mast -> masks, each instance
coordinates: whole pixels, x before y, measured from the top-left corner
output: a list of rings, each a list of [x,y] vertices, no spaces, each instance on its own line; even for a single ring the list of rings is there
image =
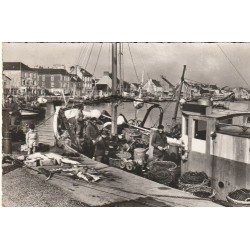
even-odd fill
[[[177,93],[176,104],[174,112],[174,115],[172,119],[172,125],[174,125],[176,121],[178,110],[179,104],[181,93],[182,88],[184,81],[184,76],[186,68],[186,65],[184,65],[183,69],[182,78],[181,76],[181,81],[180,85],[179,90]]]
[[[119,61],[120,69],[119,67],[120,71],[120,95],[122,95],[122,91],[124,91],[123,85],[122,72],[122,57],[123,53],[122,48],[122,43],[120,43],[119,46]]]
[[[113,96],[116,95],[117,89],[117,43],[112,43],[112,94]],[[111,132],[114,137],[117,133],[117,106],[115,102],[113,100],[112,102],[112,107],[111,111],[112,121],[112,127]]]

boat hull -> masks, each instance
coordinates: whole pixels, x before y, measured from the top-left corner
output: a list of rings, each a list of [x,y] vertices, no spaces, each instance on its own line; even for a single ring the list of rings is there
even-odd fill
[[[19,110],[22,118],[31,118],[36,117],[40,116],[38,117],[43,117],[45,114],[45,109],[34,110],[32,109],[21,109]]]

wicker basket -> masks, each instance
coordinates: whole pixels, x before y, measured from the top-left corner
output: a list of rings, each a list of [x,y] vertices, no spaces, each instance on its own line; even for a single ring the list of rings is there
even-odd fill
[[[191,184],[183,183],[180,178],[178,181],[178,185],[179,189],[186,191],[192,188],[197,187],[209,187],[210,182],[209,179],[205,179],[202,183],[198,184]]]
[[[187,187],[185,191],[189,192],[201,198],[212,198],[216,195],[216,191],[212,188],[207,186],[201,186],[195,185],[197,186],[193,186],[188,188]]]
[[[207,176],[204,172],[194,172],[190,171],[192,172],[187,172],[185,173],[179,178],[178,183],[178,188],[185,191],[193,187],[198,187],[202,186],[205,187],[209,187],[210,183],[210,181]]]
[[[246,189],[240,189],[238,190],[237,190],[230,192],[226,198],[227,198],[227,200],[233,204],[244,205],[250,205],[250,190]]]
[[[240,205],[250,205],[250,198],[248,198],[244,201],[242,201],[236,200],[232,198],[229,196],[226,197],[229,202],[233,204]]]
[[[150,164],[150,168],[147,174],[148,179],[152,180],[165,185],[174,185],[180,174],[180,169],[174,162],[166,161],[155,161]]]

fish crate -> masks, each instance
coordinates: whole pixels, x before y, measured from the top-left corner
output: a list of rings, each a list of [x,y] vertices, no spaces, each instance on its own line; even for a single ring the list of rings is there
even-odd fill
[[[109,165],[113,167],[120,168],[122,160],[121,159],[113,158],[109,157]]]

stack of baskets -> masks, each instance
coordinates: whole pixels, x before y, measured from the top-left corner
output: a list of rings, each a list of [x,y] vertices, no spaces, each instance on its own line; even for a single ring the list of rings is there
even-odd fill
[[[155,161],[150,164],[150,168],[146,176],[149,179],[165,185],[172,186],[174,185],[180,174],[180,169],[174,162],[168,161]]]
[[[227,197],[226,197],[229,202],[233,204],[240,205],[250,205],[250,190],[242,188],[238,190],[230,192]]]
[[[205,172],[194,172],[190,171],[192,172],[187,172],[182,175],[179,179],[178,184],[179,189],[189,192],[199,197],[204,198],[211,198],[215,196],[215,190],[210,187],[210,181],[208,177]]]

